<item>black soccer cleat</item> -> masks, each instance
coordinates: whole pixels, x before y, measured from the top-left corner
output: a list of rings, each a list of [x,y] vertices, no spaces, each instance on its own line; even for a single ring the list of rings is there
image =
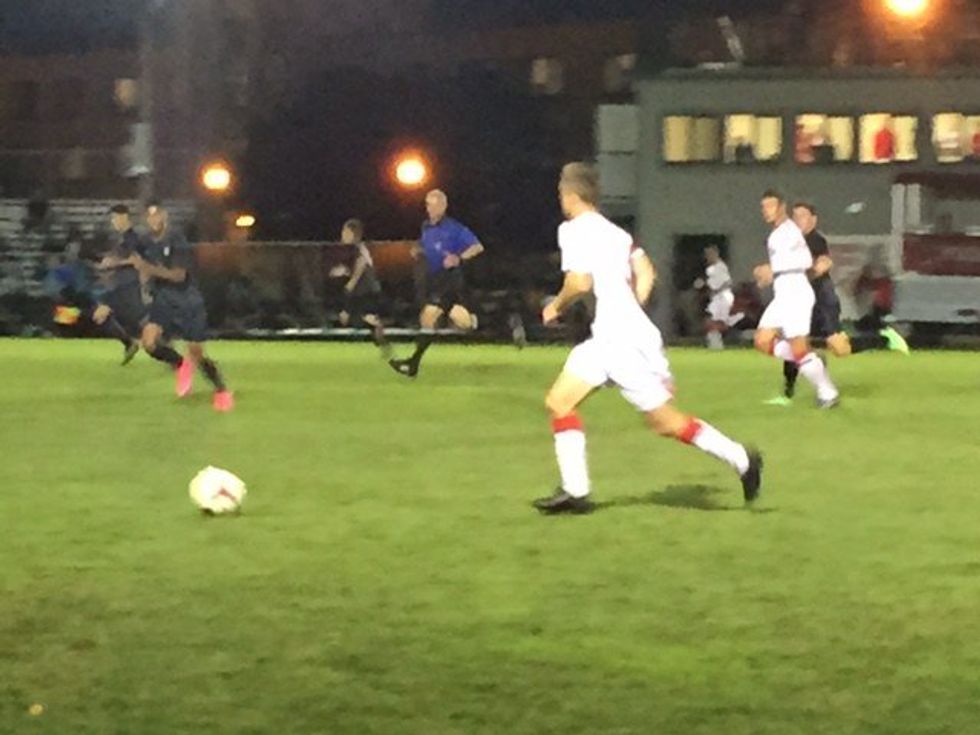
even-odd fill
[[[409,360],[390,359],[388,362],[392,369],[404,377],[413,378],[417,376],[419,368],[419,363]]]
[[[784,396],[788,399],[794,398],[796,385],[795,380],[791,382],[787,380],[784,385]]]
[[[579,498],[571,495],[559,487],[553,495],[535,500],[532,505],[543,514],[549,515],[568,514],[581,515],[591,513],[596,506],[586,497]]]
[[[751,504],[759,497],[762,479],[763,459],[762,455],[755,449],[748,450],[749,466],[745,473],[741,477],[744,499],[747,504]]]
[[[138,341],[134,340],[127,345],[124,351],[124,356],[121,365],[124,366],[128,365],[134,358],[139,351],[140,345]]]

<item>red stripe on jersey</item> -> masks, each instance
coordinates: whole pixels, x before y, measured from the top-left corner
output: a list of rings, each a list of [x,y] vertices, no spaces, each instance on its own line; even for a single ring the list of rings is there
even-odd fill
[[[552,419],[552,430],[555,434],[569,431],[584,431],[584,426],[578,414],[574,412],[564,417]]]
[[[695,418],[691,418],[688,423],[677,436],[680,441],[687,444],[691,444],[700,432],[702,427],[702,423]]]

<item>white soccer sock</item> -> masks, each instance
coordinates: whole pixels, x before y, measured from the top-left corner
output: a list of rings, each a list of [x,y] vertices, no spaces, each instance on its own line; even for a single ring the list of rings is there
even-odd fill
[[[748,454],[744,446],[726,436],[708,423],[692,418],[690,423],[679,438],[683,442],[691,444],[731,466],[741,476],[748,470],[749,464]]]
[[[571,495],[578,498],[586,497],[590,492],[586,453],[586,441],[582,424],[576,413],[552,422],[554,434],[555,450],[562,482],[562,488]]]
[[[823,361],[815,353],[810,352],[799,363],[800,372],[816,389],[817,395],[820,400],[832,400],[839,395],[838,391],[830,378],[829,373]]]
[[[774,344],[773,351],[773,356],[786,362],[796,362],[792,348],[789,342],[785,340],[779,340]]]

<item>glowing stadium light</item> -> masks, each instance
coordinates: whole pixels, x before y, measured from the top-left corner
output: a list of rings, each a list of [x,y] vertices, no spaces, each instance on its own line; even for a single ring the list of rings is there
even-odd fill
[[[886,6],[891,13],[902,18],[909,19],[915,19],[923,16],[929,8],[930,0],[886,0]]]
[[[235,226],[242,229],[249,229],[255,226],[256,222],[255,216],[251,214],[240,214],[235,221]]]
[[[230,189],[232,182],[232,173],[229,167],[223,163],[218,162],[211,163],[204,167],[201,174],[201,182],[205,189],[210,192],[216,194],[221,194],[225,193]]]
[[[408,154],[398,159],[395,168],[395,179],[402,186],[406,188],[417,188],[425,184],[429,177],[429,172],[427,164],[420,156],[413,154]]]

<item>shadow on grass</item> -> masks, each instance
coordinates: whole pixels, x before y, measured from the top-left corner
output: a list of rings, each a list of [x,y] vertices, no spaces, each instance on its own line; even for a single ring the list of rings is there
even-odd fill
[[[597,503],[596,510],[605,510],[621,508],[632,508],[646,506],[655,506],[705,511],[742,511],[760,514],[775,512],[776,508],[761,508],[745,505],[733,495],[732,491],[710,486],[697,484],[698,485],[672,485],[662,490],[655,491],[641,496],[629,496],[610,501]]]

